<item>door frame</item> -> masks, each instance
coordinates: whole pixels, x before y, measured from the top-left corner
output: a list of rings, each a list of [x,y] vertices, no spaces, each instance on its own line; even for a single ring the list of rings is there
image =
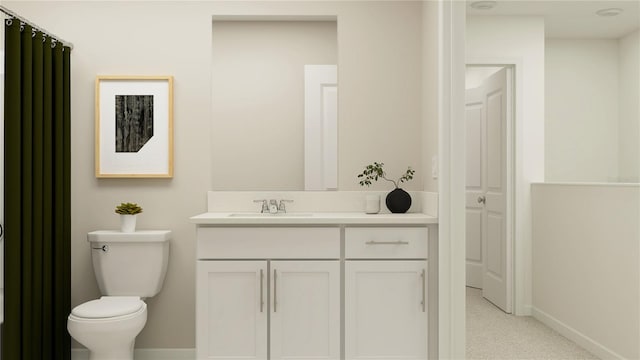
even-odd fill
[[[518,87],[520,83],[518,75],[521,70],[520,61],[513,59],[497,59],[467,58],[465,68],[470,67],[499,67],[506,68],[508,72],[507,79],[507,90],[510,101],[507,106],[506,133],[506,175],[507,181],[505,194],[506,196],[506,244],[507,250],[506,254],[507,296],[507,304],[510,304],[512,314],[518,314],[516,304],[521,298],[516,292],[516,285],[519,279],[515,270],[519,262],[516,255],[516,231],[515,212],[517,211],[515,206],[516,150],[516,127],[517,121],[520,117],[521,106],[518,102],[518,95],[521,91]]]
[[[512,103],[513,107],[512,116],[508,122],[510,126],[507,130],[508,137],[507,142],[507,152],[511,157],[507,158],[508,196],[507,202],[508,222],[511,226],[510,237],[511,244],[509,254],[511,258],[511,281],[512,309],[514,315],[531,315],[530,305],[527,303],[530,299],[531,279],[530,272],[526,269],[530,268],[531,254],[526,251],[526,237],[524,233],[526,225],[517,220],[521,212],[526,210],[521,203],[517,204],[517,200],[522,198],[518,194],[518,188],[522,185],[517,182],[523,179],[518,176],[518,169],[522,163],[522,144],[518,144],[517,139],[522,139],[523,134],[519,133],[521,131],[518,125],[522,125],[523,113],[523,68],[522,59],[506,57],[494,57],[488,58],[468,57],[465,64],[477,66],[509,66],[514,70],[511,77],[513,94]]]

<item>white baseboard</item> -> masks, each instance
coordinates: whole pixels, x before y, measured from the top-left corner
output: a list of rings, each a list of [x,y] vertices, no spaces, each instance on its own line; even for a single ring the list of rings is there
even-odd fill
[[[533,317],[551,328],[567,338],[573,341],[577,344],[593,354],[602,359],[625,359],[624,357],[612,350],[606,347],[575,329],[543,311],[533,307],[532,312]]]
[[[522,304],[518,307],[516,303],[516,306],[514,310],[516,316],[532,316],[532,309],[531,305],[526,305]]]
[[[195,349],[134,349],[134,360],[194,360],[196,356]],[[89,356],[89,351],[84,348],[74,348],[71,352],[71,360],[88,360]]]

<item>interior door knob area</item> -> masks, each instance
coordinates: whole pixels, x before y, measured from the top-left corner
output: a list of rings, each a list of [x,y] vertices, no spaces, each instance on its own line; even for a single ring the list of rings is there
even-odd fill
[[[477,198],[477,202],[480,203],[485,204],[486,202],[486,197],[484,196],[480,196]]]

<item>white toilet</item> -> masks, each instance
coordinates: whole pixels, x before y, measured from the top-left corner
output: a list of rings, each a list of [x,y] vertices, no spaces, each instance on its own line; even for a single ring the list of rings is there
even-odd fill
[[[94,271],[100,290],[103,295],[100,299],[88,301],[75,307],[69,316],[67,325],[70,335],[90,351],[90,360],[132,360],[135,338],[144,327],[147,319],[147,307],[143,299],[156,295],[162,288],[168,262],[170,231],[139,231],[132,233],[124,233],[117,231],[95,231],[88,234],[88,240],[90,244]]]

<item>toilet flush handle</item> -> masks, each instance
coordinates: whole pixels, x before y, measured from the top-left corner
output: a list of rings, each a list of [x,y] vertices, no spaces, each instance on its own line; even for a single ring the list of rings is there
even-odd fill
[[[107,245],[103,245],[100,247],[94,247],[91,249],[96,250],[103,250],[101,251],[106,252],[108,251],[108,247]]]

